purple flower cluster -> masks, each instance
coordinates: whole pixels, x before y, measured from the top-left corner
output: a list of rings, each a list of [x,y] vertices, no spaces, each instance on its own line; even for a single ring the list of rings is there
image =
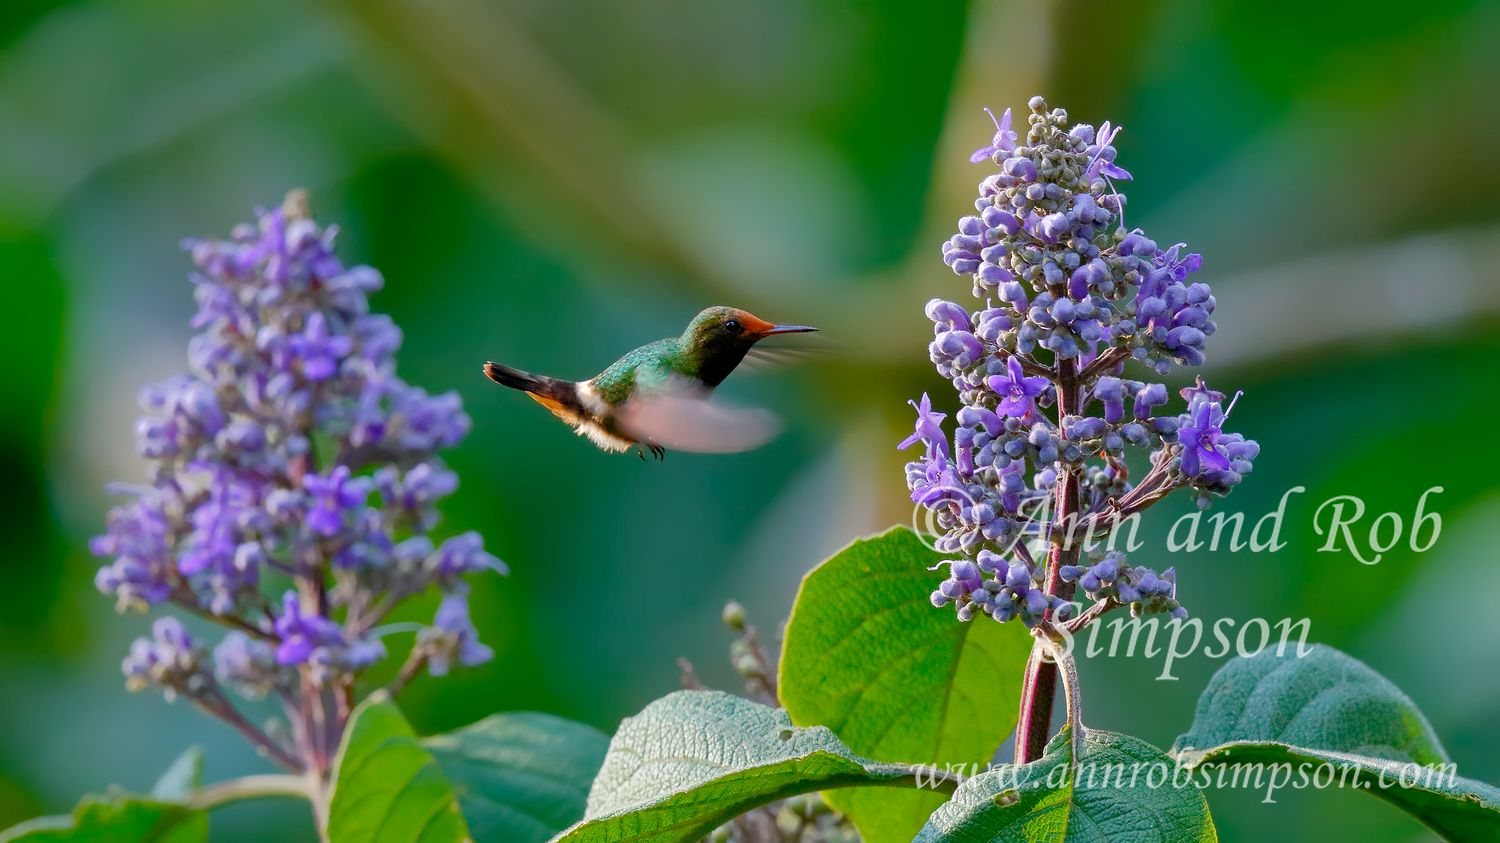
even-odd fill
[[[1058,619],[1065,619],[1072,610],[1072,605],[1062,598],[1048,594],[1038,581],[1037,573],[1024,561],[1008,561],[987,549],[977,553],[976,562],[965,559],[945,560],[933,568],[948,564],[950,575],[931,596],[932,605],[941,608],[952,602],[958,602],[957,614],[961,620],[968,621],[979,611],[1001,622],[1019,617],[1026,626],[1031,627],[1041,622],[1049,610],[1054,610]]]
[[[173,617],[161,617],[153,625],[151,638],[136,638],[121,665],[130,690],[138,690],[153,685],[161,686],[170,700],[179,692],[194,698],[206,690],[202,667],[203,657],[180,621]]]
[[[1251,468],[1258,446],[1222,428],[1229,413],[1222,396],[1200,385],[1183,392],[1187,411],[1171,408],[1166,384],[1129,377],[1124,370],[1132,359],[1152,376],[1203,363],[1207,339],[1215,332],[1213,295],[1207,284],[1190,281],[1203,259],[1180,244],[1162,248],[1144,232],[1124,226],[1125,197],[1116,188],[1133,176],[1117,163],[1118,126],[1069,125],[1066,113],[1036,97],[1030,103],[1029,128],[1023,138],[1013,129],[1010,109],[998,119],[991,144],[973,153],[972,162],[992,162],[998,170],[980,181],[975,215],[963,217],[942,250],[944,262],[957,274],[970,277],[979,309],[936,298],[924,309],[935,330],[928,354],[939,374],[952,381],[960,406],[951,421],[923,394],[913,433],[899,447],[923,446],[905,471],[913,501],[932,515],[939,551],[962,556],[947,561],[949,576],[932,596],[936,605],[954,604],[965,621],[981,611],[1001,621],[1019,616],[1028,626],[1058,617],[1073,582],[1100,583],[1103,596],[1138,595],[1118,602],[1177,611],[1171,578],[1122,565],[1113,577],[1062,576],[1061,542],[1051,541],[1054,559],[1034,561],[1027,543],[1052,538],[1057,529],[1109,531],[1117,519],[1139,511],[1177,488],[1194,489],[1202,504],[1231,490]],[[1125,457],[1129,447],[1151,450],[1151,472],[1132,480]],[[1076,489],[1070,511],[1050,513],[1065,489]]]
[[[282,207],[261,213],[257,224],[238,226],[229,241],[187,241],[196,271],[192,278],[198,307],[188,348],[189,373],[141,390],[144,414],[136,424],[137,448],[149,465],[147,485],[122,488],[131,498],[110,512],[106,531],[90,548],[106,561],[95,582],[123,610],[172,605],[233,629],[211,653],[194,649],[180,622],[170,616],[157,622],[153,638],[137,640],[124,667],[132,689],[150,685],[197,698],[222,683],[249,696],[282,695],[295,712],[332,694],[346,693],[360,672],[387,657],[379,624],[397,603],[434,585],[447,594],[431,627],[446,636],[462,631],[460,663],[470,667],[492,655],[474,637],[460,576],[483,569],[505,570],[472,532],[439,541],[430,534],[439,521],[437,506],[458,484],[436,453],[463,440],[471,425],[456,394],[432,395],[399,379],[394,364],[402,334],[387,316],[370,313],[367,296],[383,284],[375,269],[345,266],[333,253],[334,228],[321,229],[307,213],[305,196],[294,192]],[[446,672],[452,649],[419,644],[412,655],[436,674]],[[303,756],[321,753],[305,723],[297,732]]]
[[[1201,365],[1205,340],[1213,331],[1213,298],[1207,285],[1185,283],[1202,265],[1201,255],[1183,253],[1182,243],[1163,250],[1137,229],[1128,231],[1122,225],[1125,200],[1114,183],[1131,179],[1130,173],[1115,164],[1117,127],[1079,124],[1066,129],[1066,114],[1033,98],[1031,127],[1024,145],[1018,145],[1009,109],[999,121],[993,144],[976,152],[972,161],[992,160],[1001,170],[981,181],[975,214],[960,219],[957,233],[943,245],[943,259],[958,274],[972,276],[975,297],[993,296],[1009,306],[1003,339],[1023,354],[1044,349],[1062,359],[1092,355],[1101,344],[1121,346],[1164,373],[1174,364]]]
[[[1180,390],[1181,397],[1188,403],[1188,411],[1177,419],[1177,437],[1180,444],[1179,470],[1193,488],[1198,491],[1200,504],[1206,506],[1211,497],[1225,495],[1242,480],[1242,476],[1251,471],[1259,450],[1258,443],[1244,438],[1240,433],[1226,433],[1223,429],[1238,395],[1225,406],[1224,394],[1208,389],[1200,377],[1195,386]]]
[[[1111,600],[1131,608],[1132,614],[1165,613],[1174,618],[1185,619],[1189,613],[1176,600],[1175,570],[1170,568],[1159,574],[1143,566],[1129,567],[1123,553],[1111,551],[1090,566],[1065,565],[1060,568],[1060,578],[1066,582],[1076,583],[1093,600]]]

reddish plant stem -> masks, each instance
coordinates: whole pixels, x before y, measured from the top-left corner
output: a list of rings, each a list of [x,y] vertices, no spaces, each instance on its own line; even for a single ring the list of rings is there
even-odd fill
[[[1028,663],[1023,682],[1015,745],[1015,763],[1025,764],[1040,758],[1051,733],[1050,728],[1058,676],[1056,663],[1044,657],[1040,648],[1034,648]],[[1061,566],[1077,564],[1078,546],[1069,541],[1071,528],[1080,516],[1080,478],[1075,470],[1067,469],[1060,473],[1057,483],[1052,523],[1063,527],[1052,531],[1048,552],[1044,587],[1046,593],[1070,600],[1075,586],[1060,579]],[[1077,362],[1071,358],[1057,361],[1055,382],[1057,386],[1057,416],[1060,428],[1065,416],[1080,413],[1082,383],[1077,376]]]
[[[301,761],[290,754],[276,741],[246,719],[220,690],[215,686],[197,702],[204,710],[219,718],[240,732],[269,757],[288,769],[299,773],[303,771],[304,767]]]
[[[772,704],[779,705],[779,694],[775,678],[777,673],[775,668],[766,656],[759,642],[755,627],[746,625],[744,636],[751,654],[758,664],[761,675],[755,679],[769,699]]]

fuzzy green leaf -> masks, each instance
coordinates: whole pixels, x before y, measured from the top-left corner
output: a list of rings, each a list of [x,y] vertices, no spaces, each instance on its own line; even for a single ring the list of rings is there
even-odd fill
[[[1215,766],[1288,764],[1315,774],[1317,767],[1328,765],[1327,781],[1362,789],[1407,812],[1451,840],[1500,839],[1500,788],[1459,776],[1425,717],[1401,690],[1361,662],[1333,648],[1318,645],[1300,659],[1292,651],[1279,656],[1269,650],[1253,657],[1235,659],[1215,674],[1200,698],[1191,731],[1179,738],[1172,752],[1185,764],[1207,772]],[[1268,781],[1269,772],[1247,766]]]
[[[467,828],[452,787],[432,754],[423,746],[396,706],[381,694],[362,702],[353,712],[335,762],[327,832],[330,843],[444,843],[469,839]]]
[[[800,793],[856,785],[912,785],[910,768],[871,762],[852,753],[828,728],[795,728],[784,711],[716,691],[678,691],[650,704],[639,714],[622,722],[590,793],[585,819],[559,836],[559,843],[646,841],[657,843],[697,840],[728,820],[756,807]]]
[[[901,527],[853,543],[809,572],[801,584],[785,634],[779,680],[780,698],[796,724],[825,724],[855,752],[881,761],[952,765],[961,770],[986,763],[1015,725],[1021,679],[1032,641],[1019,624],[999,624],[981,616],[968,624],[932,607],[928,597],[942,575],[926,570],[943,558],[908,529]],[[827,795],[829,803],[849,816],[868,843],[905,843],[944,800],[932,791],[882,792],[855,789]]]
[[[1134,737],[1088,729],[1079,761],[1074,767],[1068,729],[1064,729],[1048,746],[1042,758],[1025,766],[1003,765],[964,781],[949,802],[934,812],[913,843],[1135,843],[1217,841],[1217,835],[1203,794],[1189,783],[1173,783],[1174,762],[1156,748]]]
[[[546,714],[523,712],[495,715],[453,732],[428,738],[424,742],[452,784],[474,839],[483,843],[525,843],[545,841],[583,816],[590,785],[604,760],[609,738],[592,727]]]

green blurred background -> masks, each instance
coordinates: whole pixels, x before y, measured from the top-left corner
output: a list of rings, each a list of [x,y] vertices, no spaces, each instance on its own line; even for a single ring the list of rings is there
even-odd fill
[[[498,656],[491,665],[443,682],[417,681],[403,703],[423,732],[454,727],[501,708],[550,710],[606,729],[677,684],[676,657],[687,656],[711,684],[732,687],[717,609],[734,595],[765,629],[779,628],[801,573],[852,537],[910,517],[895,443],[910,426],[906,399],[930,389],[943,406],[954,397],[926,362],[926,299],[967,295],[937,254],[985,171],[965,161],[993,132],[979,106],[1018,107],[1039,91],[1083,122],[1123,122],[1119,160],[1135,174],[1128,217],[1162,243],[1184,240],[1203,254],[1221,306],[1207,373],[1213,383],[1245,388],[1234,424],[1264,445],[1256,472],[1230,502],[1255,515],[1300,483],[1281,554],[1142,554],[1137,561],[1180,569],[1182,598],[1199,617],[1312,617],[1314,638],[1347,650],[1398,682],[1428,714],[1465,774],[1500,783],[1500,619],[1499,508],[1485,432],[1499,410],[1500,298],[1500,108],[1489,88],[1500,75],[1500,4],[1479,2],[991,3],[808,0],[339,3],[13,0],[0,11],[0,348],[6,362],[0,430],[0,566],[0,828],[116,782],[142,789],[187,744],[206,746],[210,779],[264,768],[231,732],[184,706],[125,692],[116,664],[144,619],[118,616],[92,586],[85,540],[101,529],[107,480],[141,478],[131,433],[137,387],[183,369],[192,303],[180,237],[222,234],[294,185],[310,187],[319,218],[342,226],[341,255],[382,269],[388,285],[373,301],[406,330],[400,368],[412,384],[461,391],[475,431],[450,457],[464,484],[445,512],[451,530],[478,528],[514,573],[476,584],[476,622]],[[711,302],[823,327],[834,349],[809,364],[728,382],[735,399],[776,407],[790,429],[762,452],[724,457],[673,455],[660,465],[597,453],[532,404],[492,387],[477,372],[485,358],[562,375],[587,376],[631,345],[670,333]],[[1332,828],[1369,843],[1430,838],[1418,823],[1359,793],[1287,794],[1274,806],[1247,792],[1209,794],[1224,840],[1310,839]],[[1190,659],[1176,683],[1153,681],[1160,662],[1085,662],[1089,723],[1171,745],[1216,662]],[[1393,551],[1374,567],[1318,549],[1310,501],[1346,493],[1409,517],[1422,490],[1437,484],[1445,532],[1431,552]],[[216,814],[215,840],[311,839],[305,808],[264,803]],[[1157,541],[1185,500],[1149,518]]]

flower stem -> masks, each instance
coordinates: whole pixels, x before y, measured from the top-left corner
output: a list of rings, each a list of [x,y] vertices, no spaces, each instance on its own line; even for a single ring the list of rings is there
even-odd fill
[[[1084,629],[1092,622],[1106,613],[1124,605],[1111,597],[1097,601],[1078,616],[1061,624],[1061,628],[1065,630],[1070,634],[1076,634]]]
[[[1057,664],[1045,657],[1040,649],[1033,649],[1024,674],[1015,745],[1016,764],[1025,764],[1040,758],[1050,735],[1050,727],[1057,681]],[[1062,581],[1060,571],[1063,566],[1076,564],[1079,550],[1069,534],[1071,526],[1077,522],[1080,512],[1080,478],[1075,470],[1065,468],[1059,475],[1056,487],[1053,524],[1063,526],[1052,533],[1046,568],[1045,591],[1051,595],[1071,600],[1074,584]],[[1059,427],[1065,417],[1081,410],[1082,381],[1078,378],[1076,359],[1062,359],[1056,363],[1057,411]]]
[[[204,786],[193,791],[187,797],[187,806],[195,810],[208,810],[233,802],[261,798],[280,797],[311,798],[312,791],[309,779],[303,775],[275,774],[263,774],[242,777]]]
[[[1072,751],[1070,763],[1077,766],[1083,748],[1084,730],[1082,723],[1082,707],[1080,685],[1075,661],[1070,653],[1053,637],[1054,633],[1050,631],[1041,637],[1039,643],[1062,679],[1066,709],[1066,719]]]
[[[204,609],[198,602],[198,598],[185,585],[181,585],[172,595],[172,602],[182,608],[204,619],[220,625],[240,630],[253,637],[274,643],[280,641],[275,635],[241,618],[230,615],[221,615]]]
[[[1108,372],[1116,366],[1130,359],[1130,352],[1125,348],[1116,346],[1106,349],[1092,361],[1077,375],[1080,382],[1086,383]]]
[[[756,682],[760,684],[770,703],[774,705],[780,705],[779,696],[776,680],[776,668],[771,663],[765,654],[759,642],[755,627],[746,625],[744,635],[750,653],[757,663],[761,675],[755,678]]]
[[[296,772],[301,772],[305,766],[262,730],[249,722],[215,686],[212,691],[198,700],[202,708],[232,726],[270,757],[285,767]]]
[[[419,646],[413,648],[399,670],[397,676],[385,687],[384,692],[393,699],[414,679],[426,664],[428,659],[427,652]]]

